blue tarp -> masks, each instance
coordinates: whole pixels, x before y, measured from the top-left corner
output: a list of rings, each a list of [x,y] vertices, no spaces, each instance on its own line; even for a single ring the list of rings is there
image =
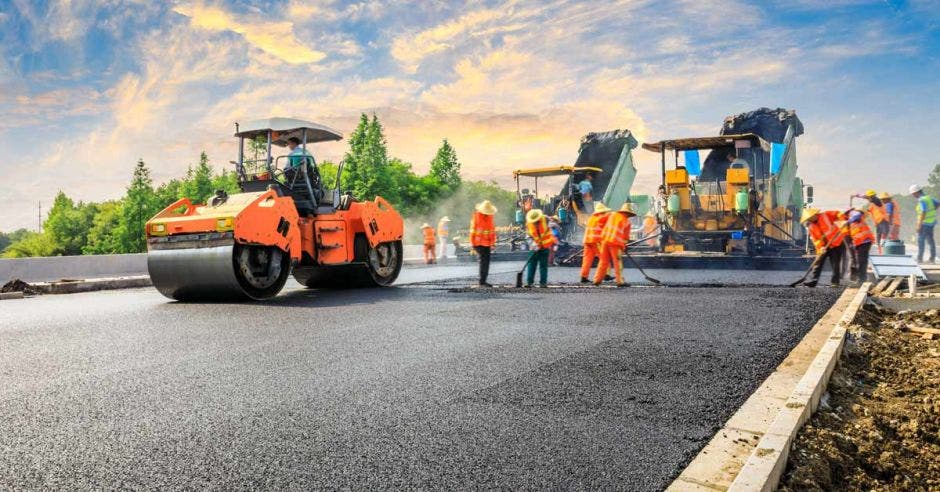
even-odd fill
[[[786,144],[782,143],[771,143],[770,160],[770,170],[771,174],[779,174],[782,165],[782,161],[786,148]]]
[[[701,163],[699,154],[699,150],[685,150],[684,153],[685,167],[690,176],[700,176],[701,172]]]

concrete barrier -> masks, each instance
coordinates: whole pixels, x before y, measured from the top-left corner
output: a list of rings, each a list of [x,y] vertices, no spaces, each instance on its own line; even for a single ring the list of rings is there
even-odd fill
[[[0,285],[14,279],[18,279],[28,282],[47,282],[62,279],[77,279],[136,276],[147,275],[147,267],[146,254],[127,254],[125,255],[96,255],[9,259],[0,259]]]

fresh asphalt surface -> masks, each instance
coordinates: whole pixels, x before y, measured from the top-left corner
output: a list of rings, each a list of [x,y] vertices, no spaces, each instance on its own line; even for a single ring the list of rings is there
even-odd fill
[[[839,291],[771,287],[580,289],[468,291],[462,289],[474,266],[405,269],[397,288],[350,291],[312,291],[293,285],[270,303],[188,304],[170,302],[151,288],[0,301],[0,488],[149,488],[553,489],[588,488],[653,490],[665,487],[833,302]],[[666,282],[789,283],[800,273],[648,272]],[[494,264],[493,280],[511,285],[517,264]],[[576,269],[551,269],[552,281],[575,282]]]

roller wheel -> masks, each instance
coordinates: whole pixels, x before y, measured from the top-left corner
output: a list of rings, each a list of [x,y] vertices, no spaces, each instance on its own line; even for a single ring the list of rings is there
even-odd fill
[[[403,249],[401,241],[380,243],[375,247],[369,249],[367,263],[367,267],[372,280],[376,286],[387,286],[392,284],[397,278],[401,270],[403,263]]]
[[[265,299],[276,296],[285,284],[290,272],[290,257],[279,249],[275,247],[254,246],[238,244],[234,249],[233,260],[236,277],[245,294],[254,299]]]
[[[364,288],[390,286],[397,279],[403,263],[403,250],[401,241],[382,243],[373,248],[369,247],[363,235],[361,242],[357,236],[356,249],[356,263],[344,265],[309,267],[295,267],[293,275],[298,282],[310,288],[344,289],[351,288]]]

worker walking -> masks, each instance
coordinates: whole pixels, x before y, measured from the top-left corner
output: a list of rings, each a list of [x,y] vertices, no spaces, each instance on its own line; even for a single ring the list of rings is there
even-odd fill
[[[876,241],[876,237],[866,222],[865,215],[863,211],[856,209],[850,209],[847,213],[847,221],[850,235],[852,239],[853,249],[850,275],[850,279],[861,283],[867,281],[867,274],[870,251],[874,242]]]
[[[596,202],[594,212],[588,219],[586,225],[583,242],[583,256],[580,277],[580,283],[590,283],[589,276],[595,258],[600,258],[601,252],[601,239],[604,228],[610,215],[611,210],[602,202]]]
[[[444,216],[439,221],[437,225],[437,234],[440,240],[440,256],[441,260],[446,262],[449,231],[449,224],[451,221],[448,216]]]
[[[856,193],[855,197],[862,198],[870,202],[866,211],[872,218],[875,228],[878,253],[882,254],[884,241],[887,240],[891,227],[888,214],[886,210],[884,201],[876,194],[875,190],[868,190],[864,195]]]
[[[534,249],[530,255],[528,262],[528,266],[526,287],[532,287],[534,280],[536,266],[539,271],[539,283],[540,287],[547,287],[547,282],[549,251],[555,245],[555,237],[551,231],[544,213],[538,209],[532,209],[526,214],[527,231],[534,244]]]
[[[436,262],[435,254],[436,244],[435,232],[433,227],[427,223],[424,223],[421,227],[423,235],[423,250],[424,260],[426,264],[435,264]]]
[[[491,249],[496,244],[496,232],[494,222],[494,216],[498,210],[489,200],[486,200],[476,205],[471,219],[470,228],[470,243],[472,248],[476,251],[479,261],[479,286],[491,287],[487,280],[490,262]]]
[[[594,285],[600,285],[606,276],[610,267],[613,267],[617,286],[622,287],[628,285],[623,281],[622,270],[622,255],[630,238],[631,224],[630,218],[636,216],[632,203],[623,203],[621,208],[615,212],[611,213],[604,227],[601,238],[601,253],[598,268],[595,274]]]
[[[916,211],[917,215],[916,226],[918,245],[918,253],[917,262],[922,264],[926,246],[930,247],[929,263],[935,263],[936,257],[936,249],[934,235],[934,230],[937,218],[936,208],[940,206],[940,202],[929,195],[924,193],[922,187],[918,185],[912,185],[910,188],[910,193],[917,201]]]
[[[844,253],[844,242],[845,234],[842,214],[837,211],[822,211],[814,208],[804,209],[801,218],[801,223],[805,225],[814,244],[817,257],[813,264],[810,281],[802,283],[808,287],[815,287],[820,277],[825,261],[829,260],[832,270],[832,276],[831,285],[835,287],[839,286],[842,274],[842,264]]]

